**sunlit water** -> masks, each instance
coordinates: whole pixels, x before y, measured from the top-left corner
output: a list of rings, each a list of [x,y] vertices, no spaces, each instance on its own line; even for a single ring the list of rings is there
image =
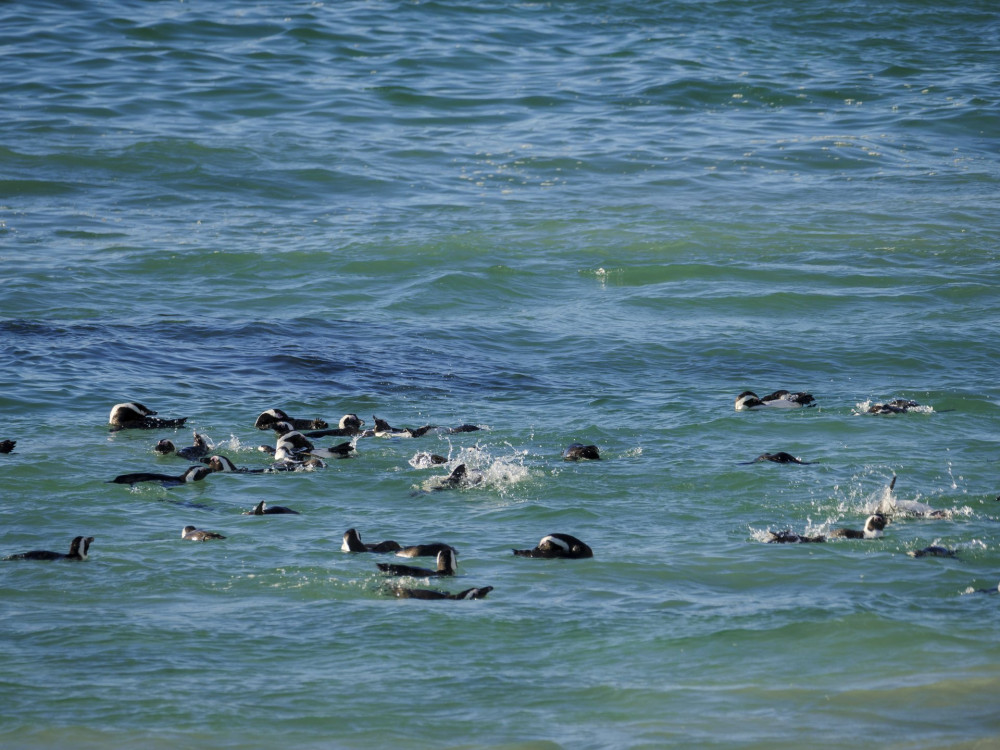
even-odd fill
[[[5,747],[265,748],[970,747],[1000,743],[1000,648],[998,580],[998,289],[997,12],[991,3],[792,4],[763,2],[609,3],[347,2],[249,5],[223,3],[6,4],[0,11],[5,104],[0,115],[0,436],[18,443],[0,462],[1,555],[42,548],[64,551],[79,533],[96,537],[86,563],[10,561],[0,563],[0,743]],[[356,455],[311,472],[213,475],[188,487],[108,484],[127,472],[183,473],[185,461],[152,453],[160,437],[190,446],[193,428],[239,466],[265,468],[274,436],[252,426],[268,407],[335,423],[346,412],[403,426],[476,424],[480,431],[355,440]],[[354,526],[366,541],[447,542],[459,550],[455,580],[406,582],[449,591],[494,586],[483,601],[398,600],[373,563],[396,558],[341,552],[341,535]],[[794,545],[765,544],[769,530],[824,535],[881,509],[892,517],[881,539]],[[188,422],[184,429],[108,432],[110,406],[133,399]],[[594,548],[593,560],[529,560],[510,554],[552,532],[573,533]],[[736,395],[784,388],[815,394],[815,408],[735,412]],[[572,441],[599,445],[602,461],[569,463],[560,456]],[[472,486],[435,490],[460,462],[481,479]],[[867,408],[900,397],[922,405],[905,414],[871,415]],[[222,532],[227,539],[201,544],[180,539],[185,524]],[[260,500],[291,507],[302,515],[242,516]],[[745,463],[780,449],[810,464]],[[956,558],[907,556],[933,543],[956,551]],[[448,463],[427,467],[421,452],[441,454]]]

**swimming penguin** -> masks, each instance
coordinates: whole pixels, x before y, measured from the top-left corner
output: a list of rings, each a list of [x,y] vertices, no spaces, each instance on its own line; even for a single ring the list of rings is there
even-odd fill
[[[453,486],[457,486],[464,482],[468,476],[468,469],[464,463],[457,465],[444,481],[448,485]]]
[[[278,422],[287,422],[295,429],[311,429],[320,430],[328,427],[328,423],[321,419],[298,419],[290,417],[287,413],[282,410],[277,408],[272,408],[265,411],[259,415],[255,422],[255,427],[261,430],[271,428]]]
[[[238,467],[228,457],[220,455],[214,455],[207,458],[202,458],[201,461],[209,466],[214,472],[225,473],[245,473],[258,474],[305,470],[309,468],[318,468],[326,465],[319,459],[308,459],[304,461],[290,461],[273,465],[267,468],[258,468]]]
[[[773,532],[769,531],[766,543],[821,543],[826,541],[825,536],[821,535],[813,536],[793,534],[789,529],[778,532]]]
[[[583,459],[592,460],[600,460],[599,448],[595,445],[586,445],[579,443],[572,443],[562,452],[562,458],[567,461],[575,461]]]
[[[360,436],[362,433],[361,427],[366,423],[355,414],[347,414],[342,417],[337,428],[325,429],[318,430],[305,433],[306,437],[315,438],[329,436]]]
[[[69,560],[80,561],[88,559],[89,546],[94,541],[94,537],[77,536],[72,541],[68,553],[61,553],[45,550],[36,550],[7,556],[3,560],[19,560],[23,559],[38,560]]]
[[[342,551],[355,553],[362,552],[385,553],[394,552],[402,548],[395,540],[387,540],[377,543],[373,543],[367,544],[362,542],[359,534],[356,529],[352,528],[346,531],[343,536]]]
[[[385,563],[376,563],[377,570],[390,575],[399,576],[430,577],[451,576],[455,574],[456,562],[456,556],[453,550],[443,550],[437,554],[437,566],[435,570],[404,565]]]
[[[117,403],[110,411],[109,422],[112,426],[111,432],[123,429],[149,429],[169,427],[179,427],[183,425],[187,418],[166,419],[154,417],[158,413],[137,402]]]
[[[325,449],[321,449],[315,448],[309,451],[305,455],[316,458],[348,458],[355,449],[354,445],[349,440]]]
[[[477,485],[483,481],[483,475],[478,472],[470,472],[465,463],[457,465],[448,476],[442,478],[436,477],[424,483],[424,487],[432,491],[437,491],[470,487]]]
[[[413,437],[413,431],[407,428],[394,428],[386,421],[373,415],[374,425],[374,435],[377,437]]]
[[[260,501],[252,510],[243,512],[243,515],[254,515],[291,514],[299,515],[299,512],[283,506],[268,506],[265,501]]]
[[[144,482],[159,482],[165,487],[179,486],[188,483],[202,480],[213,472],[212,468],[205,466],[191,466],[183,474],[175,476],[157,473],[143,473],[145,472],[119,475],[108,483],[133,484]]]
[[[555,533],[543,537],[534,549],[512,550],[515,556],[535,558],[560,558],[577,559],[593,557],[593,551],[589,546],[577,538],[567,534]]]
[[[262,473],[290,472],[295,471],[311,471],[320,468],[324,468],[326,465],[322,459],[315,457],[311,457],[309,453],[291,454],[290,455],[295,457],[287,457],[289,454],[282,452],[284,458],[272,464],[267,468],[262,470]],[[277,456],[275,449],[268,446],[259,446],[258,450]],[[257,470],[247,470],[255,474]]]
[[[161,439],[154,448],[154,451],[163,455],[168,455],[174,452],[178,456],[187,460],[192,461],[198,460],[209,454],[211,449],[205,438],[195,431],[193,434],[193,440],[194,444],[185,448],[177,449],[174,443],[168,439]]]
[[[992,594],[996,594],[1000,593],[1000,583],[996,588],[991,588],[977,589],[976,591],[977,593]]]
[[[874,404],[867,409],[867,413],[873,414],[904,413],[913,408],[921,406],[916,401],[904,399],[896,399],[886,403],[878,403]]]
[[[441,427],[429,424],[416,428],[393,428],[388,422],[373,415],[375,426],[373,433],[375,437],[420,437],[433,430],[437,432],[450,433],[459,433],[477,431],[481,429],[478,425],[463,424],[456,427]]]
[[[310,457],[323,458],[347,458],[355,449],[349,440],[328,449],[317,449],[314,444],[301,433],[294,429],[290,423],[284,422],[275,423],[272,428],[279,434],[273,454],[277,461],[299,461]],[[267,450],[263,445],[260,450]]]
[[[786,452],[781,451],[774,453],[763,453],[752,461],[745,462],[741,462],[742,465],[748,465],[764,461],[785,464],[791,463],[805,465],[812,463],[804,461]]]
[[[293,454],[311,450],[315,447],[313,443],[306,438],[302,433],[296,430],[290,422],[283,421],[272,424],[272,428],[278,435],[275,448],[275,455],[277,459],[279,453],[284,457],[289,457]]]
[[[220,533],[200,530],[192,525],[186,525],[182,531],[182,539],[196,541],[204,541],[216,539],[226,539],[226,537]]]
[[[456,427],[446,428],[447,433],[464,433],[468,432],[479,431],[482,429],[480,426],[471,424],[463,424]],[[493,587],[487,587],[491,589]]]
[[[847,528],[841,528],[835,529],[829,533],[829,538],[868,539],[879,538],[888,522],[885,516],[879,513],[877,513],[868,517],[862,530],[858,530]]]
[[[436,557],[441,551],[453,551],[457,556],[457,550],[450,545],[442,543],[428,543],[424,544],[406,546],[396,551],[396,556],[411,558],[420,557]]]
[[[448,459],[442,455],[423,452],[417,452],[408,462],[411,466],[419,469],[447,463]]]
[[[5,439],[0,441],[0,454],[7,454],[11,453],[16,445],[16,440]]]
[[[438,430],[443,429],[433,425],[428,424],[417,428],[395,428],[390,426],[388,422],[373,415],[375,426],[373,434],[377,437],[420,437],[432,430]],[[446,431],[473,431],[469,428],[479,429],[471,425],[462,425],[463,429],[445,430]]]
[[[765,407],[782,408],[795,408],[816,405],[813,395],[803,392],[792,393],[786,390],[779,390],[760,398],[752,391],[744,391],[735,399],[735,410],[739,411]]]
[[[492,586],[477,588],[470,588],[454,594],[428,589],[416,589],[401,587],[394,587],[390,590],[399,598],[409,598],[429,600],[463,600],[480,599],[484,598],[493,590]]]
[[[916,558],[927,556],[953,558],[957,558],[957,551],[936,545],[932,545],[919,550],[912,550],[906,553],[908,556]]]
[[[935,509],[924,503],[914,500],[899,500],[892,494],[897,478],[894,474],[887,489],[882,495],[877,506],[874,510],[887,517],[906,516],[940,519],[949,517],[950,512],[946,510]]]
[[[792,393],[787,390],[779,390],[761,397],[761,401],[770,406],[775,406],[783,408],[794,408],[804,406],[810,406],[815,404],[815,399],[811,394],[804,392],[800,392]]]
[[[277,461],[294,464],[308,463],[308,459],[313,459],[313,467],[326,465],[319,461],[320,457],[331,458],[347,458],[355,449],[353,444],[349,441],[333,446],[328,449],[318,449],[314,447],[309,449],[295,450],[292,442],[283,443],[279,441],[275,449],[268,446],[258,446],[260,451],[269,453],[274,456]]]

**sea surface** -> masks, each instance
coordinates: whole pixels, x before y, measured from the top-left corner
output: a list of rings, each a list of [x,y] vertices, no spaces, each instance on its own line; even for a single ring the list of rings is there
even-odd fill
[[[293,2],[128,1],[0,4],[0,437],[18,441],[0,460],[0,557],[39,548],[64,552],[75,535],[95,536],[87,562],[0,561],[0,747],[17,748],[500,748],[526,750],[621,748],[1000,748],[1000,475],[1000,10],[994,0],[848,2],[753,0],[490,2],[475,0]],[[272,407],[334,424],[347,412],[400,427],[478,425],[479,431],[353,439],[355,455],[310,472],[219,474],[179,488],[108,483],[120,473],[181,473],[191,463],[151,450],[161,437],[190,446],[195,430],[240,467],[267,468],[275,435],[253,428],[257,414]],[[481,601],[399,599],[375,563],[399,558],[341,552],[342,533],[354,526],[365,541],[448,542],[459,550],[455,579],[406,578],[395,584],[452,592],[493,585]],[[820,534],[861,524],[878,507],[892,515],[881,539],[768,545],[768,531]],[[182,428],[109,431],[110,407],[133,400],[188,423]],[[594,548],[592,560],[515,558],[553,531],[575,535]],[[735,411],[738,393],[811,392],[812,408]],[[601,461],[564,462],[561,452],[572,442],[598,445]],[[903,414],[868,414],[868,407],[902,397],[921,405]],[[479,483],[433,490],[461,462]],[[242,516],[261,500],[294,508],[300,515]],[[228,537],[203,544],[180,539],[188,523]],[[785,450],[808,464],[752,462]],[[908,556],[929,545],[946,546],[956,557]],[[442,454],[448,463],[420,469],[420,452]]]

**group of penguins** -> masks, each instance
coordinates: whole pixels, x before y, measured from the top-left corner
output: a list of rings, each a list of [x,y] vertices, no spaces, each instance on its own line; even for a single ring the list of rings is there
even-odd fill
[[[867,518],[862,530],[846,528],[835,529],[828,535],[807,536],[793,533],[789,530],[777,532],[768,531],[767,543],[814,543],[825,542],[827,538],[870,539],[879,537],[889,521],[883,513],[875,513]],[[813,395],[805,392],[792,393],[786,390],[779,390],[760,398],[752,391],[743,391],[735,400],[735,411],[768,408],[794,408],[815,406],[816,401]],[[917,406],[917,402],[898,400],[885,404],[876,404],[869,409],[869,413],[901,413]],[[761,461],[804,464],[808,463],[786,452],[762,453],[756,460],[745,463]],[[953,552],[939,548],[935,548],[954,556]],[[894,476],[890,489],[894,486],[895,480]],[[933,554],[928,551],[922,554]]]
[[[767,532],[766,543],[821,543],[830,538],[861,539],[874,539],[880,537],[890,520],[887,513],[894,503],[884,510],[881,503],[878,511],[868,516],[862,529],[838,528],[825,535],[814,535],[796,534],[789,530]],[[814,406],[816,402],[811,394],[803,392],[793,393],[786,390],[780,390],[762,397],[751,391],[743,391],[735,400],[735,411],[774,408],[784,409]],[[896,399],[885,403],[877,403],[868,407],[867,414],[900,414],[921,407],[916,401],[905,399]],[[908,552],[910,557],[957,557],[956,551],[937,545],[932,545],[925,548]],[[764,460],[779,463],[808,463],[786,452],[763,454],[749,464]],[[915,516],[930,518],[942,518],[947,516],[946,512],[932,509],[914,502],[907,512]],[[888,487],[887,497],[891,497],[896,481],[894,475]],[[982,592],[997,593],[1000,589],[999,585],[996,589],[983,589]]]
[[[325,466],[324,459],[347,458],[355,450],[354,441],[361,437],[418,437],[432,432],[459,433],[479,430],[479,426],[468,424],[448,428],[428,425],[417,428],[396,428],[374,416],[374,428],[364,430],[365,422],[355,414],[344,415],[335,429],[322,419],[295,419],[277,407],[262,412],[254,424],[258,430],[272,429],[277,437],[275,446],[260,446],[260,450],[271,454],[274,462],[266,468],[237,467],[227,456],[209,455],[212,449],[204,437],[195,432],[192,446],[179,448],[169,439],[160,440],[153,449],[158,453],[200,462],[178,475],[144,472],[119,475],[109,482],[132,485],[143,482],[156,482],[168,488],[200,480],[213,473],[265,473],[312,470]],[[353,553],[391,553],[408,558],[428,556],[437,558],[434,569],[378,562],[377,569],[387,575],[442,579],[456,574],[456,549],[449,545],[438,543],[403,546],[392,540],[375,543],[364,543],[356,528],[344,532],[342,550]],[[891,506],[869,515],[861,529],[838,528],[825,535],[796,534],[789,530],[767,532],[766,543],[821,543],[830,538],[878,539],[888,524]],[[116,404],[108,417],[112,430],[182,428],[187,418],[163,418],[139,402]],[[515,556],[538,558],[593,558],[593,549],[576,537],[560,532],[544,536],[533,549],[512,550]],[[782,409],[816,406],[815,398],[810,393],[780,390],[761,397],[751,391],[743,391],[735,400],[735,410]],[[5,560],[24,559],[47,560],[85,560],[94,537],[76,536],[66,554],[41,549],[7,556]],[[389,588],[397,597],[428,599],[476,599],[485,597],[493,587],[469,588],[458,593],[394,586]],[[434,488],[444,489],[475,485],[483,478],[461,463]],[[920,406],[916,401],[899,399],[870,406],[867,411],[874,414],[900,414]],[[565,460],[600,460],[598,446],[573,443],[562,452]],[[224,539],[223,535],[188,525],[182,529],[182,539],[197,541]],[[243,515],[297,514],[293,509],[261,502]],[[749,462],[808,463],[786,452],[766,453]],[[956,557],[956,551],[935,545],[907,553],[911,556]],[[447,462],[446,457],[422,452],[415,457],[423,467]],[[915,516],[944,517],[947,513],[924,507],[906,509]],[[350,438],[327,448],[317,448],[313,441],[325,437]],[[0,453],[11,453],[16,445],[15,440],[0,440]],[[894,475],[887,492],[890,497],[896,481]],[[996,594],[999,588],[983,590]]]
[[[766,408],[796,408],[806,406],[815,406],[816,401],[813,395],[805,392],[791,392],[787,390],[779,390],[759,398],[753,391],[744,391],[735,399],[735,410],[739,411]],[[895,399],[889,402],[872,404],[867,409],[867,413],[876,414],[894,414],[905,413],[921,406],[918,402],[907,399]]]
[[[169,439],[160,439],[154,447],[155,452],[200,462],[178,475],[148,472],[117,475],[110,483],[133,485],[144,482],[155,482],[169,488],[200,480],[215,472],[261,473],[312,470],[326,466],[323,459],[346,458],[355,450],[353,441],[360,437],[419,437],[433,431],[451,433],[478,431],[479,426],[466,424],[450,428],[427,425],[417,428],[393,428],[384,420],[374,417],[375,428],[364,430],[365,422],[355,414],[344,415],[335,429],[322,419],[295,419],[281,409],[273,408],[262,412],[254,424],[257,429],[274,431],[277,436],[276,446],[260,446],[260,450],[272,455],[274,462],[267,468],[238,467],[226,456],[210,455],[211,447],[203,436],[194,431],[193,445],[179,448]],[[436,567],[432,569],[392,563],[376,563],[377,569],[388,576],[443,579],[455,575],[457,550],[448,544],[436,543],[403,546],[393,540],[365,544],[356,528],[343,533],[342,551],[353,553],[392,553],[405,558],[436,557]],[[109,417],[112,432],[128,429],[182,428],[188,418],[162,418],[153,410],[138,402],[115,404]],[[592,558],[594,551],[585,543],[570,534],[554,533],[542,538],[533,549],[512,549],[514,556],[533,558]],[[388,588],[396,597],[423,599],[481,599],[493,590],[492,586],[470,588],[454,593],[440,590],[393,585]],[[66,554],[43,549],[6,556],[4,560],[86,560],[94,537],[76,536]],[[482,480],[460,463],[435,489],[442,489],[473,485]],[[562,452],[565,460],[600,460],[597,446],[573,443]],[[187,525],[182,530],[181,539],[196,541],[226,539],[222,534]],[[261,502],[243,515],[298,514],[293,509]],[[317,448],[312,441],[323,437],[346,437],[350,439],[327,448]],[[435,454],[418,454],[424,465],[444,464],[448,460]],[[0,440],[0,452],[10,453],[17,441]]]

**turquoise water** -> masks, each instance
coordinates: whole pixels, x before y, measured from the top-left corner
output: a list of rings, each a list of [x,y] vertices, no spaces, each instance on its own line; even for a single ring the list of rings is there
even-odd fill
[[[991,747],[1000,744],[1000,596],[978,592],[1000,582],[997,383],[1000,16],[992,4],[704,2],[537,3],[371,2],[251,4],[219,3],[8,3],[0,9],[4,93],[0,124],[0,437],[19,441],[0,461],[0,556],[40,548],[63,551],[78,533],[96,537],[87,563],[7,561],[0,564],[0,742],[5,748],[78,747],[330,748]],[[480,432],[356,440],[357,455],[312,473],[220,475],[177,489],[107,484],[115,475],[143,470],[180,474],[188,463],[151,452],[160,437],[189,446],[191,429],[108,432],[110,406],[133,399],[180,417],[240,466],[267,466],[254,418],[267,407],[334,422],[349,411],[402,426],[478,424]],[[449,542],[459,549],[457,578],[439,588],[495,587],[484,601],[404,601],[387,594],[373,556],[341,553],[341,535],[355,526],[367,541]],[[896,514],[881,539],[809,545],[765,545],[768,529],[813,533],[862,524],[895,474],[897,507],[918,503],[947,512],[943,520]],[[525,560],[510,554],[552,532],[573,533],[594,547],[593,560]],[[814,409],[735,412],[739,392],[811,391]],[[480,485],[446,492],[423,491],[461,461],[483,475]],[[600,446],[601,462],[563,463],[561,450],[576,440]],[[924,405],[909,414],[867,415],[867,406],[899,397]],[[294,507],[301,516],[242,517],[259,500]],[[743,464],[778,449],[803,457],[810,465]],[[181,541],[187,523],[226,534],[217,544]],[[420,470],[410,463],[420,450],[446,455],[447,466]],[[957,558],[908,557],[931,543],[957,550]]]

